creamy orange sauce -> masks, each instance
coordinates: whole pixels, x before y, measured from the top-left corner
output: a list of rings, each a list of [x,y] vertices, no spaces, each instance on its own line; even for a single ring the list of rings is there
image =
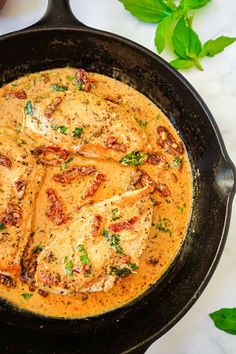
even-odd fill
[[[139,269],[132,274],[124,278],[120,278],[112,289],[106,292],[79,294],[75,296],[69,296],[50,294],[46,297],[42,297],[37,291],[31,291],[28,286],[19,279],[15,288],[8,288],[0,283],[0,296],[22,309],[28,310],[46,316],[78,318],[98,314],[111,310],[129,302],[143,293],[163,275],[173,261],[179,251],[185,236],[192,208],[192,178],[189,160],[186,151],[181,155],[182,163],[182,168],[178,169],[174,163],[174,156],[167,153],[156,143],[158,126],[165,126],[176,140],[180,142],[180,138],[168,119],[159,108],[143,95],[127,85],[108,77],[90,72],[88,76],[93,83],[91,92],[100,97],[122,106],[134,115],[146,134],[150,145],[154,148],[155,152],[163,154],[166,160],[165,166],[145,164],[140,167],[169,188],[171,195],[164,197],[157,192],[151,195],[154,202],[154,215],[146,249],[142,254]],[[57,84],[67,86],[69,90],[77,92],[78,87],[71,78],[74,76],[76,69],[70,68],[62,68],[28,75],[4,86],[0,90],[0,125],[24,133],[24,108],[27,101],[45,97],[51,93],[51,84]],[[45,215],[45,206],[48,202],[44,191],[48,188],[56,188],[58,192],[66,202],[66,213],[74,214],[82,201],[81,195],[91,181],[89,176],[82,181],[69,186],[59,185],[52,181],[52,176],[60,171],[60,167],[49,168],[44,179],[42,189],[36,201],[35,210],[32,227],[33,237],[29,247],[33,248],[39,244],[43,247],[50,237],[50,233],[55,226]],[[107,161],[76,156],[74,162],[85,165],[93,165],[108,177],[103,185],[94,196],[94,201],[100,201],[125,192],[135,170],[134,166],[124,166],[114,161]],[[32,135],[32,142],[25,141],[24,144],[30,148],[35,145],[45,143],[44,139]],[[9,92],[23,90],[27,95],[27,99],[22,99],[9,95]],[[22,297],[24,293],[33,294],[28,300]]]

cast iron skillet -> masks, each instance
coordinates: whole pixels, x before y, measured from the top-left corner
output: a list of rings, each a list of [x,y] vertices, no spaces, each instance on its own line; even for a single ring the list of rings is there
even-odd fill
[[[54,319],[35,315],[31,313],[17,310],[1,299],[0,310],[2,323],[0,340],[2,352],[65,353],[98,353],[102,354],[143,353],[151,343],[171,328],[189,309],[200,295],[210,279],[216,267],[224,246],[229,225],[232,202],[235,189],[235,172],[234,167],[227,154],[222,138],[213,118],[203,101],[187,81],[161,58],[144,48],[122,37],[89,28],[75,19],[66,0],[49,0],[48,8],[44,17],[35,25],[28,29],[0,37],[1,62],[0,67],[0,86],[27,73],[57,67],[71,66],[80,67],[114,77],[135,87],[163,109],[180,134],[186,146],[191,162],[194,178],[194,199],[193,212],[186,239],[180,253],[175,262],[160,283],[155,285],[135,302],[116,310],[93,318],[76,320]]]

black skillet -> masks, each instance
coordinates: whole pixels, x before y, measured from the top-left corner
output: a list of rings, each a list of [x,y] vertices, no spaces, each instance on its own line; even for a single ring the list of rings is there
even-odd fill
[[[47,12],[39,22],[28,29],[0,37],[0,86],[27,73],[70,65],[114,77],[135,87],[163,109],[180,134],[186,146],[191,162],[194,178],[194,201],[192,217],[185,242],[178,257],[163,279],[137,300],[119,309],[93,318],[73,320],[47,318],[18,310],[1,299],[0,306],[0,352],[9,353],[93,353],[101,354],[144,353],[148,346],[172,327],[189,309],[201,294],[215,270],[224,246],[229,226],[232,202],[235,189],[235,172],[234,167],[228,156],[219,131],[211,114],[202,100],[188,82],[162,59],[148,50],[122,37],[90,28],[77,21],[71,12],[67,0],[49,0]]]

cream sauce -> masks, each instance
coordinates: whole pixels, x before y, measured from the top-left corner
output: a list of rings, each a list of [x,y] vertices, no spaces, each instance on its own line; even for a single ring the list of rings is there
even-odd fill
[[[43,315],[48,316],[77,318],[106,312],[125,304],[137,297],[159,280],[173,261],[179,251],[185,236],[192,208],[192,178],[189,160],[186,151],[181,155],[182,163],[182,168],[178,169],[174,164],[174,156],[165,152],[157,143],[157,129],[160,125],[166,127],[178,143],[180,138],[168,119],[159,108],[143,95],[127,85],[108,77],[90,72],[88,76],[92,83],[91,92],[102,98],[124,107],[127,111],[132,113],[142,127],[148,138],[148,142],[156,152],[164,155],[167,163],[157,165],[145,164],[139,168],[148,172],[154,178],[167,185],[171,192],[171,196],[163,197],[157,191],[151,196],[155,202],[153,221],[146,249],[142,254],[139,269],[134,273],[125,278],[120,278],[112,289],[107,292],[102,292],[67,296],[51,294],[44,298],[36,291],[30,291],[28,285],[18,279],[17,286],[13,289],[0,284],[0,296],[22,309],[28,310]],[[46,97],[51,93],[51,86],[54,84],[67,86],[69,90],[76,92],[78,88],[73,79],[76,69],[72,68],[62,68],[31,74],[6,85],[0,89],[0,126],[9,127],[24,133],[24,108],[28,100],[32,101]],[[50,187],[56,189],[66,202],[66,212],[73,215],[81,202],[81,195],[90,181],[90,176],[72,186],[54,184],[51,177],[60,170],[59,166],[47,170],[43,184],[42,191],[37,198],[32,228],[34,235],[30,248],[46,244],[52,230],[56,226],[45,216],[45,207],[47,203],[45,190]],[[96,166],[100,171],[108,176],[102,188],[98,190],[93,199],[97,202],[125,192],[134,172],[135,168],[130,166],[124,166],[116,162],[91,159],[79,156],[74,158],[79,164]],[[28,96],[24,99],[20,99],[11,94],[23,90]],[[37,146],[45,142],[43,138],[33,137],[33,145]],[[21,295],[25,293],[33,294],[28,300]]]

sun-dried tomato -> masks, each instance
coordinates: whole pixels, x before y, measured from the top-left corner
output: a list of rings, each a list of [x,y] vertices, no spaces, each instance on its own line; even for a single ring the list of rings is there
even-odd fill
[[[86,192],[84,196],[84,198],[85,198],[93,196],[100,186],[105,179],[105,175],[101,173],[97,173],[97,175],[96,173],[93,181],[91,185]]]
[[[110,231],[115,232],[119,232],[123,230],[127,230],[131,229],[136,222],[137,222],[138,218],[139,217],[135,216],[129,220],[125,221],[118,222],[114,224],[109,225],[108,228]]]
[[[1,154],[0,155],[0,165],[1,165],[8,168],[9,170],[12,166],[12,164],[11,160],[7,157]]]
[[[51,103],[47,106],[44,113],[47,118],[52,118],[53,114],[57,108],[61,103],[62,102],[62,98],[58,96],[59,97],[55,97]]]
[[[126,152],[126,148],[125,144],[121,143],[118,142],[118,138],[113,136],[111,136],[107,138],[104,142],[104,146],[115,151],[120,152]]]
[[[9,203],[5,211],[1,216],[0,214],[0,222],[6,224],[10,225],[14,225],[14,226],[20,223],[22,219],[22,213],[21,209],[18,205]]]
[[[67,223],[70,218],[65,214],[63,208],[62,204],[54,190],[50,188],[51,189],[47,189],[46,192],[48,196],[49,202],[50,200],[51,205],[47,211],[46,214],[56,225],[59,225]]]
[[[65,184],[69,184],[70,183],[77,178],[81,176],[86,176],[96,172],[96,168],[92,166],[75,166],[59,174],[57,174],[53,176],[53,180],[59,183]]]

